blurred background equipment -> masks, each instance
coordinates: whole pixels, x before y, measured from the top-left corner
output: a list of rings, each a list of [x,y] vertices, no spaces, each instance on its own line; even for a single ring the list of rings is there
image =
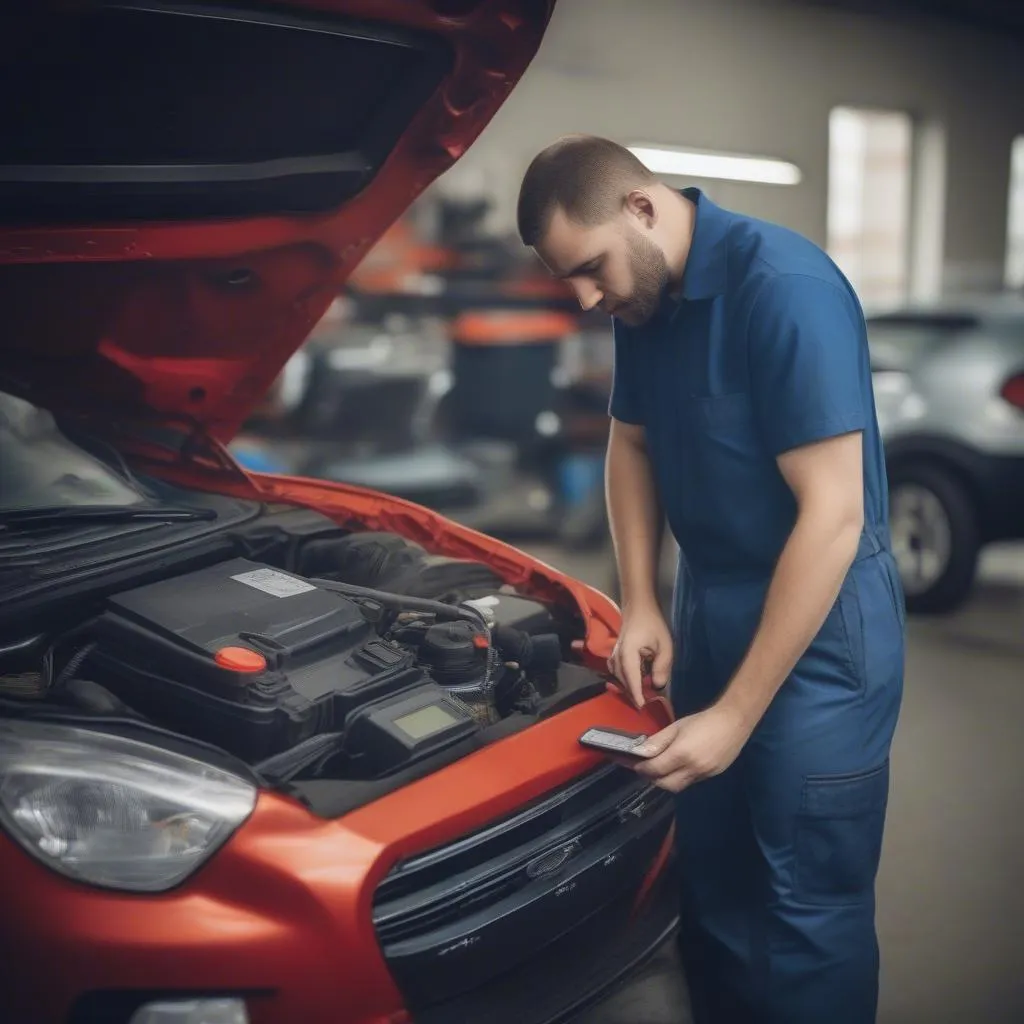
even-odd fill
[[[250,469],[293,472],[382,490],[458,517],[477,528],[510,540],[557,537],[575,548],[604,545],[603,465],[611,368],[606,325],[601,317],[582,313],[570,294],[514,238],[489,236],[482,227],[490,202],[443,200],[435,204],[434,243],[421,237],[430,227],[419,209],[389,232],[312,335],[280,375],[262,410],[233,445],[234,454]]]

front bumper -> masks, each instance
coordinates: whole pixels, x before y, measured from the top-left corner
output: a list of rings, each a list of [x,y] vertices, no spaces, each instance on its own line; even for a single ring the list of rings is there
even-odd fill
[[[416,1024],[557,1024],[568,1021],[595,1003],[656,953],[674,933],[678,922],[678,893],[674,866],[670,861],[636,914],[626,900],[607,906],[581,923],[579,928],[555,941],[527,965],[502,977],[499,981],[449,1003],[413,1015]]]
[[[173,892],[152,897],[106,892],[56,876],[0,835],[0,871],[5,880],[1,901],[0,984],[7,1024],[127,1024],[137,1007],[161,999],[244,997],[252,1024],[385,1024],[479,1021],[547,1024],[596,996],[625,969],[654,950],[673,927],[675,899],[667,897],[670,837],[666,835],[633,883],[591,920],[583,907],[553,945],[508,948],[509,971],[495,973],[484,987],[469,985],[442,1001],[418,1006],[413,1019],[374,928],[374,896],[394,866],[519,812],[600,765],[596,757],[578,746],[577,737],[593,723],[652,731],[668,720],[663,706],[637,713],[616,695],[606,693],[333,822],[316,818],[298,803],[275,794],[262,794],[253,817],[199,873]]]

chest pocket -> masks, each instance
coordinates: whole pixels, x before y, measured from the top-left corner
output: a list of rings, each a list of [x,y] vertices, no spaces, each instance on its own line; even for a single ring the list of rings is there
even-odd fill
[[[709,397],[687,397],[683,403],[683,413],[689,422],[688,429],[694,433],[696,439],[709,451],[731,452],[748,460],[756,453],[757,443],[752,400],[748,392],[738,391]]]
[[[759,460],[760,450],[751,395],[746,392],[734,392],[710,397],[685,397],[678,408],[680,434],[685,436],[692,450],[700,496],[701,520],[714,521],[722,516],[728,516],[736,501],[741,501],[751,485],[751,475]]]

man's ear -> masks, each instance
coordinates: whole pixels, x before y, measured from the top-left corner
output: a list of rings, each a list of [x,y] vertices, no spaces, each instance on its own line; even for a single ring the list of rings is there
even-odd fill
[[[649,192],[639,189],[634,189],[627,194],[624,205],[625,212],[630,216],[634,217],[642,223],[644,227],[651,229],[657,221],[657,210],[653,199]]]

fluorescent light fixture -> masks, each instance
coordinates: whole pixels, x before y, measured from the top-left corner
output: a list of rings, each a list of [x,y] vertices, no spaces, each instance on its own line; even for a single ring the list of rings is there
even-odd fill
[[[771,158],[700,151],[671,147],[637,145],[629,147],[631,152],[647,166],[653,173],[684,177],[739,181],[777,185],[794,185],[799,183],[802,176],[799,168],[791,163]]]

